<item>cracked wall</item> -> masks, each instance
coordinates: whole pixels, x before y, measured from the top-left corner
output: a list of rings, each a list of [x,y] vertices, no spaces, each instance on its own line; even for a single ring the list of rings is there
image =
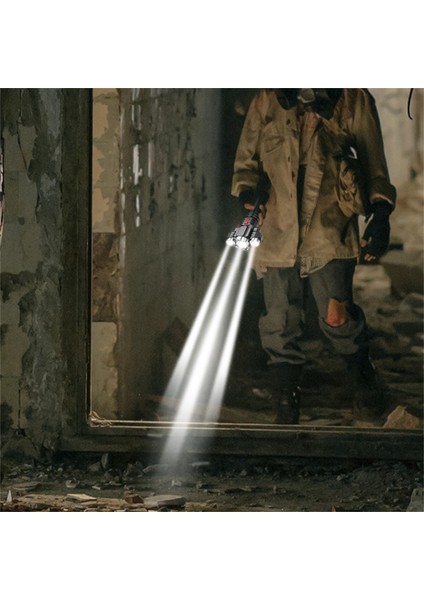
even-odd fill
[[[2,432],[10,428],[22,431],[39,446],[54,447],[60,432],[62,403],[64,394],[65,368],[62,350],[62,332],[60,286],[62,270],[61,154],[62,140],[62,95],[60,90],[49,89],[27,90],[1,90],[1,100],[5,164],[5,205],[1,268],[2,310],[1,384],[2,388]]]
[[[117,90],[96,90],[94,96],[93,191],[93,350],[92,409],[105,418],[142,418],[144,398],[152,393],[161,391],[175,363],[176,355],[165,342],[168,328],[177,321],[189,328],[217,261],[219,223],[224,203],[221,193],[220,148],[220,90],[170,89],[121,89],[117,99]],[[115,301],[111,310],[107,310],[107,293],[102,297],[102,291],[113,288]],[[119,182],[116,176],[116,150],[120,152]],[[117,137],[117,124],[120,117],[120,131]]]

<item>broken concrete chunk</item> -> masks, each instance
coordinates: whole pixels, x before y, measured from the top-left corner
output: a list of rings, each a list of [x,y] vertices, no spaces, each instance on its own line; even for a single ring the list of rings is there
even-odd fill
[[[154,465],[150,465],[143,469],[143,473],[146,474],[162,474],[167,472],[169,468],[169,464],[152,464]]]
[[[171,507],[181,507],[185,505],[186,501],[185,497],[170,495],[159,495],[150,497],[144,499],[144,507],[152,509],[152,508]]]
[[[413,415],[407,410],[405,406],[399,405],[389,414],[382,428],[409,429],[417,429],[422,427],[422,419],[419,418]]]
[[[66,497],[71,500],[73,500],[79,502],[86,502],[97,501],[97,498],[86,494],[67,494]]]
[[[123,477],[126,478],[139,477],[143,475],[143,468],[144,468],[141,462],[138,461],[134,463],[129,463],[123,474]]]
[[[19,496],[23,495],[34,490],[40,486],[40,482],[36,481],[38,482],[29,482],[14,484],[12,488],[16,495]]]
[[[110,458],[109,453],[104,453],[101,458],[100,463],[103,469],[104,470],[106,471],[109,466],[110,460]]]
[[[137,494],[130,494],[126,496],[125,495],[124,499],[127,503],[132,504],[142,504],[144,501],[142,497]]]
[[[96,462],[88,467],[87,470],[88,472],[93,473],[98,473],[102,471],[102,466],[101,462]]]
[[[74,480],[66,480],[65,483],[66,488],[70,489],[74,489],[78,487],[79,487],[79,482]]]
[[[416,488],[412,491],[410,502],[407,508],[407,512],[424,512],[424,503],[423,488]]]

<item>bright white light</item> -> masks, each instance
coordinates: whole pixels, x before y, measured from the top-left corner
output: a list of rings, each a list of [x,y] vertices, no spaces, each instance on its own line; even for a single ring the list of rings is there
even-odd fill
[[[254,250],[246,258],[246,253],[232,250],[228,246],[224,252],[208,291],[165,393],[166,397],[178,398],[179,406],[172,428],[166,443],[162,459],[167,464],[177,461],[187,435],[187,424],[193,421],[193,416],[197,422],[216,421],[219,416],[220,408],[225,389],[248,283],[249,273],[253,258]]]
[[[253,260],[254,252],[253,248],[248,254],[241,281],[235,305],[232,314],[229,328],[226,337],[213,387],[209,396],[207,409],[205,417],[205,421],[214,422],[218,420],[221,408],[222,400],[224,395],[230,368],[244,303],[248,285],[251,265]]]
[[[192,361],[194,352],[199,341],[200,334],[204,325],[205,321],[210,310],[213,299],[229,253],[229,248],[225,248],[215,272],[212,280],[193,325],[188,338],[184,346],[182,353],[179,358],[169,383],[165,392],[165,396],[178,397],[184,377],[188,367]]]
[[[238,237],[236,243],[237,247],[243,250],[247,249],[249,245],[249,241],[245,238],[241,237]]]

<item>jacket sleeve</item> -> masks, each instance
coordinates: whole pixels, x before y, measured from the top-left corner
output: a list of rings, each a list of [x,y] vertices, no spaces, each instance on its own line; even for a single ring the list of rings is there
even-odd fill
[[[352,132],[355,138],[359,164],[364,175],[364,183],[365,191],[371,204],[378,200],[387,200],[394,206],[396,199],[396,190],[390,181],[384,150],[384,146],[379,118],[374,98],[367,89],[359,89],[355,107],[352,124]]]
[[[252,101],[247,112],[238,145],[235,158],[231,192],[233,196],[238,196],[243,190],[256,188],[260,175],[261,170],[259,156],[259,147],[262,124],[261,114],[259,109],[260,97],[259,93]]]

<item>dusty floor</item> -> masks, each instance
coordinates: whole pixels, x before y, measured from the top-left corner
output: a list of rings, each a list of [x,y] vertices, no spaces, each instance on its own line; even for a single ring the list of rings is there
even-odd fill
[[[104,454],[95,456],[69,455],[58,457],[44,464],[31,461],[24,464],[3,463],[5,474],[2,484],[0,507],[2,511],[46,511],[75,512],[130,511],[265,512],[357,512],[361,511],[396,512],[423,510],[422,497],[423,475],[422,463],[411,462],[361,461],[326,459],[285,459],[269,461],[230,459],[185,464],[176,471],[170,473],[165,466],[144,463],[137,457]]]

